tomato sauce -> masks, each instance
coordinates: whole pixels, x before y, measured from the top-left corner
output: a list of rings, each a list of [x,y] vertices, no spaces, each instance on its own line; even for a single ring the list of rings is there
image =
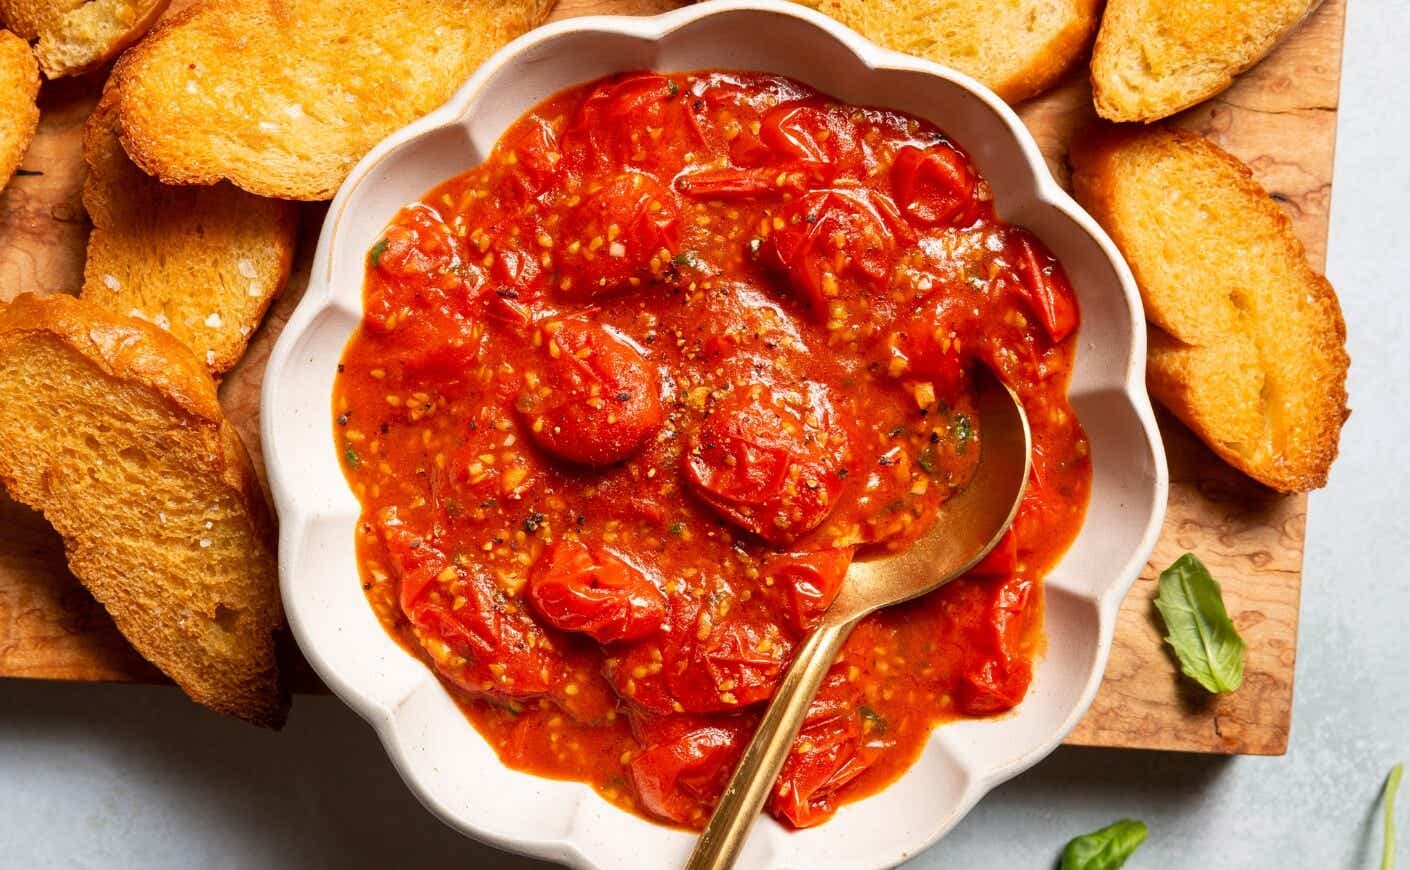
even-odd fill
[[[1042,576],[1078,532],[1091,480],[1087,441],[1066,397],[1079,314],[1063,270],[1035,237],[996,216],[988,187],[961,148],[930,123],[896,112],[845,105],[780,76],[715,71],[683,74],[625,73],[551,97],[511,126],[484,164],[446,181],[400,211],[367,255],[364,322],[347,347],[334,393],[335,430],[347,478],[364,508],[357,545],[365,594],[388,631],[436,672],[507,766],[587,783],[616,804],[668,824],[701,827],[796,647],[829,604],[851,559],[910,544],[969,478],[983,443],[983,421],[974,415],[973,368],[987,364],[1021,395],[1035,434],[1034,474],[1017,522],[997,552],[966,577],[929,596],[865,619],[849,641],[813,705],[767,806],[775,817],[800,828],[826,820],[839,804],[878,790],[908,767],[937,722],[1005,712],[1023,700],[1041,644]]]

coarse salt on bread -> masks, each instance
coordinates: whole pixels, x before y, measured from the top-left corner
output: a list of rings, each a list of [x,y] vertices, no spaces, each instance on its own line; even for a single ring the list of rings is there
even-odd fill
[[[1139,283],[1149,324],[1148,384],[1153,396],[1172,411],[1226,461],[1272,489],[1303,492],[1324,485],[1337,451],[1341,426],[1347,416],[1345,326],[1336,294],[1327,280],[1312,269],[1286,215],[1241,162],[1199,135],[1158,126],[1143,128],[1101,126],[1080,137],[1071,150],[1075,195],[1116,241]]]
[[[211,184],[224,179],[256,195],[303,200],[328,200],[357,161],[386,135],[442,104],[495,49],[543,21],[553,0],[420,0],[357,2],[346,0],[209,0],[166,17],[147,39],[123,56],[116,68],[118,127],[127,154],[145,171],[170,184]]]
[[[953,67],[976,78],[1011,103],[1018,103],[1050,87],[1080,59],[1090,44],[1099,16],[1100,0],[1001,0],[979,3],[968,0],[796,0],[834,18],[884,46]]]
[[[75,75],[95,69],[115,57],[149,30],[167,7],[170,0],[0,0],[0,20],[26,39],[35,42],[35,54],[44,73],[50,79]]]
[[[163,327],[192,350],[214,375],[228,370],[239,360],[272,299],[281,291],[288,277],[297,233],[297,205],[286,201],[256,197],[225,183],[208,186],[167,186],[138,170],[126,156],[113,129],[113,91],[109,88],[84,129],[83,152],[88,171],[83,190],[83,202],[94,226],[88,242],[82,297],[113,312],[140,317]]]
[[[171,335],[143,321],[114,315],[73,297],[23,295],[0,309],[0,481],[12,497],[42,512],[63,538],[70,569],[106,609],[129,642],[195,700],[215,710],[272,728],[284,723],[288,703],[276,662],[276,636],[283,622],[278,594],[272,517],[248,455],[217,402],[215,384],[199,361]]]
[[[4,188],[20,165],[37,129],[39,111],[36,103],[39,87],[39,77],[35,59],[27,43],[13,33],[0,29],[0,191]]]
[[[1227,88],[1237,75],[1255,65],[1318,6],[1321,0],[1108,0],[1090,63],[1093,92],[1097,113],[1108,120],[1149,122],[1163,118],[1208,99]]]

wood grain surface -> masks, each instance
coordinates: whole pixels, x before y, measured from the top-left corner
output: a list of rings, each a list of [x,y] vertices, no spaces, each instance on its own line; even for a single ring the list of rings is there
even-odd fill
[[[1161,416],[1171,473],[1169,516],[1154,555],[1122,607],[1106,677],[1092,709],[1068,741],[1076,744],[1225,753],[1280,754],[1286,750],[1290,719],[1307,498],[1274,496],[1225,466],[1170,417]],[[1260,182],[1286,207],[1316,266],[1325,256],[1345,0],[1329,0],[1269,58],[1219,97],[1184,114],[1178,123],[1206,134],[1251,165]],[[66,571],[61,542],[40,517],[0,497],[0,675],[79,680],[154,680],[161,676],[131,651],[99,607]],[[79,199],[81,180],[80,129],[102,86],[103,73],[45,85],[41,93],[42,124],[19,174],[0,196],[0,301],[26,291],[77,292],[81,282],[87,224]],[[1230,696],[1211,697],[1179,676],[1152,607],[1157,573],[1185,550],[1197,551],[1223,583],[1227,606],[1248,645],[1245,685]],[[256,336],[247,355],[222,383],[221,400],[262,470],[258,437],[260,376],[273,343],[301,295],[323,208],[313,204],[303,209],[303,232],[294,277]],[[1019,107],[1060,181],[1067,178],[1065,142],[1094,117],[1085,77],[1080,70],[1060,87]],[[553,18],[592,13],[648,14],[675,7],[673,0],[561,0]]]

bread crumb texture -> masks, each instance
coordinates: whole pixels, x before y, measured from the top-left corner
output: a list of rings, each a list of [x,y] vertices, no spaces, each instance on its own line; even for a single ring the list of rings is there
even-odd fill
[[[1110,121],[1155,121],[1204,101],[1226,89],[1237,75],[1255,65],[1315,9],[1320,0],[1108,0],[1092,56],[1091,75],[1097,113]]]
[[[145,174],[130,162],[119,143],[114,128],[114,90],[108,89],[84,130],[83,152],[88,168],[82,201],[94,225],[88,243],[82,298],[115,313],[144,319],[170,332],[206,363],[212,374],[225,372],[239,360],[270,303],[287,282],[296,241],[297,206],[290,202],[253,196],[227,183],[205,186],[168,186]]]
[[[70,568],[106,609],[136,650],[173,679],[191,698],[215,710],[272,728],[284,723],[288,702],[276,664],[275,635],[282,630],[271,515],[247,454],[217,403],[215,385],[203,366],[170,335],[145,322],[116,316],[72,297],[24,295],[0,309],[0,480],[13,498],[41,511],[63,538]]]
[[[398,3],[339,0],[210,0],[166,17],[146,40],[123,56],[116,67],[118,127],[125,150],[143,170],[169,184],[211,184],[225,179],[256,195],[301,200],[329,199],[355,163],[379,140],[443,103],[495,49],[545,20],[553,0],[407,0]]]
[[[39,118],[37,103],[39,80],[37,64],[29,46],[23,39],[8,31],[0,30],[0,191],[4,188],[20,165],[36,131]]]
[[[33,42],[40,67],[49,79],[75,75],[95,69],[115,57],[149,30],[168,6],[169,0],[0,0],[0,20],[25,39]]]
[[[1303,492],[1323,485],[1337,452],[1340,429],[1347,415],[1345,325],[1336,294],[1327,280],[1312,269],[1286,215],[1241,162],[1199,135],[1158,126],[1141,128],[1103,126],[1078,139],[1072,150],[1075,195],[1113,237],[1130,265],[1141,291],[1149,325],[1148,385],[1153,396],[1172,411],[1226,461],[1272,489]]]
[[[1017,103],[1050,87],[1084,55],[1096,30],[1099,14],[1099,0],[992,0],[978,4],[970,0],[797,0],[836,19],[886,47],[950,66],[979,80],[1010,103]]]

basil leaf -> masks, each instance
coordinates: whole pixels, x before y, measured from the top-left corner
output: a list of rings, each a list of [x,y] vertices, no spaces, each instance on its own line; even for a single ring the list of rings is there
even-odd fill
[[[369,252],[369,259],[371,266],[375,268],[379,266],[381,258],[385,251],[388,245],[388,241],[384,238],[376,242],[371,248]]]
[[[938,450],[934,444],[927,444],[925,448],[919,454],[917,460],[917,464],[928,474],[934,475],[938,466]]]
[[[1220,586],[1200,560],[1187,552],[1160,575],[1158,595],[1154,602],[1162,617],[1169,633],[1165,639],[1174,650],[1184,673],[1213,693],[1231,692],[1239,688],[1243,680],[1244,644],[1225,608]]]
[[[1060,870],[1114,870],[1123,866],[1129,858],[1147,838],[1148,828],[1142,821],[1123,819],[1109,826],[1071,840],[1063,851]]]
[[[1391,770],[1385,784],[1383,801],[1384,805],[1384,837],[1381,870],[1394,870],[1395,861],[1396,835],[1394,819],[1396,797],[1404,772],[1404,764],[1397,764]]]

